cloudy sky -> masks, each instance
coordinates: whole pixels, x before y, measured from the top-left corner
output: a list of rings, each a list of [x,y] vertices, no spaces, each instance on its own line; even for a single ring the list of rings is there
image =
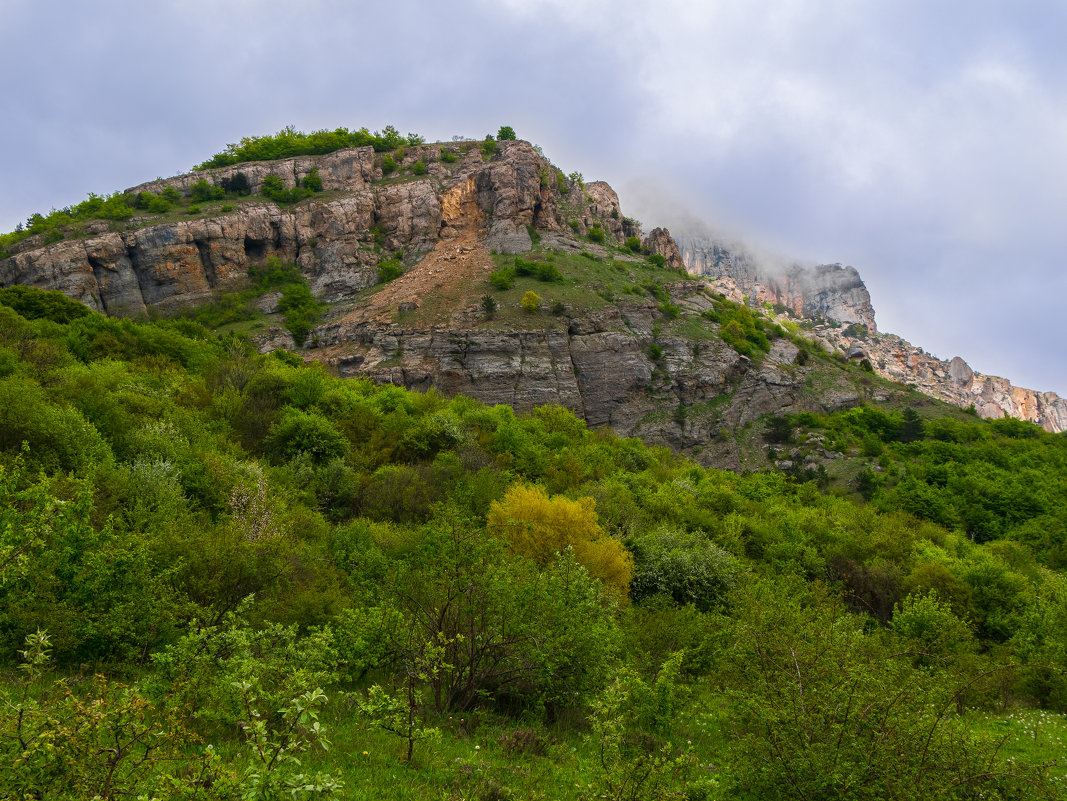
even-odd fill
[[[1061,311],[1067,291],[1067,4],[1057,0],[658,0],[398,0],[392,3],[252,0],[0,0],[0,223],[5,232],[29,215],[186,169],[243,136],[271,133],[290,123],[300,129],[394,125],[436,139],[483,135],[509,123],[565,170],[608,181],[620,192],[624,210],[651,227],[689,213],[722,231],[803,261],[853,264],[869,286],[881,329],[897,333],[944,359],[960,354],[977,370],[1009,377],[1018,384],[1067,395],[1067,355]]]

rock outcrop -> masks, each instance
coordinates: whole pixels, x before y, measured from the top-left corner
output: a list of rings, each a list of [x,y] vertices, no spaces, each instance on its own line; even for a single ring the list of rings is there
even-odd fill
[[[591,426],[607,425],[619,433],[685,451],[708,464],[742,467],[736,442],[720,432],[740,428],[770,412],[831,411],[859,403],[861,396],[845,379],[819,393],[808,392],[806,382],[811,369],[796,364],[797,348],[787,340],[777,340],[766,358],[757,365],[716,338],[695,342],[685,337],[656,332],[666,323],[655,302],[630,299],[618,305],[574,317],[555,330],[487,330],[469,326],[409,329],[351,317],[316,329],[317,347],[307,352],[310,357],[333,365],[342,376],[364,376],[418,390],[436,389],[447,395],[462,393],[492,404],[503,403],[522,411],[547,403],[560,404],[582,415]],[[672,302],[695,316],[712,305],[703,281],[681,281],[669,287]],[[661,351],[658,359],[649,353],[653,341]]]
[[[693,452],[706,447],[729,463],[730,446],[718,432],[745,424],[768,412],[834,409],[861,401],[861,394],[843,377],[813,393],[804,389],[810,369],[795,364],[796,348],[785,340],[775,341],[769,355],[756,366],[711,335],[698,341],[663,333],[658,306],[631,296],[600,312],[571,311],[566,329],[494,331],[483,326],[475,299],[493,266],[492,253],[526,253],[537,236],[548,247],[606,258],[606,249],[577,235],[592,233],[616,244],[641,233],[637,223],[622,214],[618,196],[606,182],[566,181],[529,142],[499,142],[499,154],[486,161],[476,143],[450,143],[407,147],[398,158],[401,172],[420,161],[427,173],[383,177],[382,156],[369,148],[354,148],[325,155],[244,164],[153,181],[128,190],[160,192],[169,185],[186,194],[199,179],[218,185],[242,172],[255,193],[271,173],[292,187],[317,168],[326,193],[285,208],[260,198],[241,199],[232,210],[164,222],[146,216],[121,223],[89,222],[80,238],[46,244],[39,235],[22,240],[0,264],[0,286],[23,284],[60,291],[106,314],[130,316],[202,302],[245,281],[249,268],[273,257],[297,264],[315,295],[328,302],[346,301],[376,281],[378,261],[400,251],[409,270],[365,303],[339,305],[330,322],[316,330],[308,356],[334,364],[343,375],[361,374],[415,388],[435,387],[525,409],[547,402],[562,403],[591,422]],[[655,228],[641,242],[646,251],[662,256],[667,265],[700,274],[703,280],[675,283],[671,298],[694,324],[711,303],[707,290],[753,305],[769,303],[815,322],[817,334],[852,360],[866,359],[882,375],[988,417],[1007,414],[1035,421],[1051,431],[1067,430],[1067,402],[1055,395],[1013,387],[1007,380],[976,373],[959,358],[943,363],[896,337],[877,335],[869,295],[854,268],[837,265],[770,267],[744,251],[707,238],[684,236],[677,242],[665,228]],[[292,347],[289,334],[274,328],[261,339],[261,348]],[[422,327],[394,326],[395,315],[407,313]],[[639,258],[616,252],[616,265]]]
[[[144,217],[122,225],[122,230],[97,231],[88,237],[50,244],[25,241],[14,256],[0,261],[0,286],[22,284],[59,290],[94,309],[113,315],[136,316],[149,309],[168,310],[205,300],[243,280],[250,266],[262,264],[271,256],[298,264],[318,298],[339,301],[374,283],[379,250],[389,253],[400,251],[412,262],[454,232],[442,199],[457,186],[472,187],[476,204],[484,214],[486,246],[501,252],[522,252],[530,248],[529,228],[560,232],[564,222],[557,205],[560,196],[553,183],[541,180],[548,163],[526,141],[501,142],[501,156],[485,162],[476,146],[453,163],[432,161],[425,179],[381,183],[381,167],[371,147],[355,148],[325,155],[239,165],[149,182],[128,191],[160,191],[168,185],[186,192],[198,179],[217,184],[243,171],[256,191],[267,174],[278,174],[290,187],[315,167],[334,197],[328,200],[312,199],[285,209],[271,202],[242,202],[232,213],[154,225]],[[593,190],[599,200],[589,202],[585,217],[611,229],[610,209],[598,210],[615,195],[609,188]],[[402,164],[437,156],[440,146],[408,148]]]
[[[959,356],[943,361],[897,336],[889,334],[869,334],[855,330],[818,326],[815,333],[828,347],[856,360],[866,358],[876,373],[888,379],[913,386],[921,392],[961,408],[973,407],[980,416],[986,418],[1001,418],[1008,416],[1030,421],[1052,432],[1067,431],[1067,400],[1052,392],[1042,392],[1012,385],[1008,379],[976,372]]]
[[[668,230],[664,228],[654,228],[642,242],[642,246],[647,252],[659,255],[664,257],[666,265],[672,268],[679,269],[685,268],[685,264],[678,246]]]
[[[728,247],[710,236],[683,234],[676,238],[686,268],[689,272],[712,279],[729,277],[752,303],[770,303],[788,308],[796,315],[811,318],[822,318],[846,324],[860,323],[872,331],[876,330],[875,317],[869,294],[856,269],[835,264],[806,267],[796,264],[769,264],[735,246]]]

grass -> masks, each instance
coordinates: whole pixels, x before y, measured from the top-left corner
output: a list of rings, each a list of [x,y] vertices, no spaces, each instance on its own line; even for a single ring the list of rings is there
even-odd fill
[[[682,279],[678,273],[657,267],[641,260],[616,260],[610,248],[605,259],[593,255],[537,248],[519,257],[527,261],[541,261],[553,263],[564,276],[563,283],[542,282],[532,277],[516,276],[513,286],[503,291],[495,289],[486,281],[483,286],[484,293],[492,295],[501,306],[493,320],[484,322],[485,327],[492,329],[507,329],[548,330],[567,327],[566,317],[552,315],[550,309],[555,302],[563,303],[569,310],[578,312],[597,311],[617,303],[650,296],[644,289],[637,296],[624,292],[625,287],[646,284],[663,284]],[[532,289],[541,299],[541,312],[530,315],[518,307],[522,296]],[[514,266],[515,256],[493,254],[493,260],[498,268]]]

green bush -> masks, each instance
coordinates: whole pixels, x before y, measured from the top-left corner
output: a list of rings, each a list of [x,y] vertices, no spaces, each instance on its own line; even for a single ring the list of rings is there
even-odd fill
[[[399,277],[403,274],[403,269],[399,259],[389,259],[378,264],[377,281],[380,284],[389,282]]]
[[[624,247],[635,253],[641,253],[641,241],[639,237],[635,236],[625,238]]]
[[[412,168],[413,174],[419,176],[427,174],[427,167],[424,161],[420,159],[413,163]]]
[[[317,168],[313,168],[303,177],[301,184],[306,189],[316,193],[323,191],[323,183]]]
[[[480,307],[487,318],[492,319],[498,309],[498,303],[492,296],[487,294],[482,296],[480,303]]]
[[[587,235],[590,240],[597,243],[603,243],[605,240],[605,233],[599,224],[595,224],[588,230]]]
[[[311,329],[321,320],[321,308],[305,282],[289,284],[282,290],[282,297],[279,301],[278,306],[279,311],[283,312],[286,326],[292,335],[297,345],[302,347]]]
[[[61,292],[53,290],[44,290],[33,287],[15,285],[0,289],[0,305],[8,306],[27,319],[45,319],[64,324],[79,318],[88,316],[91,312],[86,306],[69,298]]]
[[[193,183],[190,189],[190,197],[194,203],[201,203],[221,199],[225,196],[225,191],[223,187],[214,185],[204,179],[200,179]]]
[[[665,267],[666,259],[663,255],[654,252],[647,257],[648,262],[657,268],[661,268]]]
[[[389,175],[397,169],[397,163],[391,154],[386,154],[382,159],[381,167],[383,175]]]
[[[480,144],[483,160],[489,160],[499,152],[499,146],[495,139],[490,134]]]
[[[226,178],[222,179],[221,185],[226,193],[241,196],[246,196],[251,195],[252,191],[250,182],[247,175],[243,172],[237,172]]]
[[[269,174],[262,180],[262,194],[277,203],[282,204],[292,204],[308,197],[313,193],[310,189],[303,187],[298,187],[287,188],[279,175]]]
[[[388,125],[379,132],[371,133],[366,127],[353,132],[343,126],[332,131],[322,130],[306,133],[296,130],[291,126],[284,128],[276,134],[256,137],[245,137],[239,143],[227,145],[226,149],[192,169],[200,170],[222,167],[245,162],[277,160],[294,156],[327,154],[343,148],[372,146],[377,153],[391,151],[404,144],[417,144],[422,138],[414,133],[405,138],[394,126]]]
[[[440,160],[445,163],[453,163],[457,161],[458,157],[452,150],[442,146],[440,149]]]
[[[490,273],[489,278],[489,282],[495,289],[503,291],[511,288],[514,284],[516,272],[514,268],[508,267],[502,267]]]
[[[666,319],[672,320],[677,319],[680,315],[680,311],[678,306],[670,302],[666,302],[658,306],[658,310],[663,314]]]
[[[526,292],[521,299],[520,304],[524,311],[531,314],[536,313],[540,307],[540,297],[531,290]]]
[[[504,125],[506,126],[501,126],[496,137],[499,141],[514,140],[516,139],[516,134],[513,127]]]
[[[548,283],[563,283],[564,279],[562,274],[554,264],[531,261],[525,261],[517,257],[515,258],[515,274],[524,277],[533,277],[540,281]]]

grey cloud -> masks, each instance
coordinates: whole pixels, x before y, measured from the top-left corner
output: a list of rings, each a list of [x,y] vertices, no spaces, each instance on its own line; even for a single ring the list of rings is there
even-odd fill
[[[943,356],[962,355],[977,369],[1067,395],[1067,371],[1057,329],[1067,237],[1061,220],[1067,199],[1067,55],[1062,43],[1067,7],[1054,1],[932,3],[919,0],[801,4],[779,0],[739,3],[667,0],[652,7],[638,0],[465,0],[449,4],[416,0],[389,5],[310,0],[298,4],[247,0],[142,3],[120,0],[62,5],[20,0],[1,4],[0,70],[11,79],[0,103],[0,228],[8,230],[29,214],[187,168],[241,136],[268,133],[290,123],[304,129],[387,124],[441,138],[460,133],[479,137],[505,123],[540,145],[561,167],[614,183],[649,227],[674,212],[647,190],[649,177],[713,225],[803,260],[851,262],[869,283],[881,325]]]

